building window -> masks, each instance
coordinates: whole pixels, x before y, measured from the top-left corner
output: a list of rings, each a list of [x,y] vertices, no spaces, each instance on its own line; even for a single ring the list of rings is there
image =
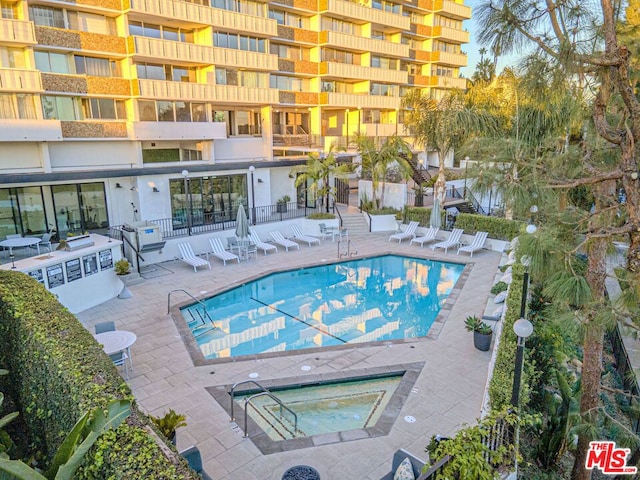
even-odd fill
[[[71,97],[59,96],[41,96],[44,119],[53,119],[70,121],[82,119],[78,112],[76,99]]]
[[[7,19],[18,19],[17,7],[17,3],[13,3],[3,2],[0,1],[0,18]]]
[[[0,119],[36,119],[37,117],[35,108],[34,97],[32,94],[0,94]]]
[[[12,234],[20,234],[24,235],[41,234],[48,231],[47,224],[47,218],[44,206],[44,200],[42,187],[32,187],[6,188],[0,189],[0,239]]]
[[[448,27],[453,29],[462,30],[462,21],[439,15],[435,15],[434,24],[436,26]]]
[[[394,3],[383,0],[372,0],[371,4],[372,8],[385,11],[390,13],[401,14],[401,8],[399,4]]]
[[[140,121],[157,121],[155,101],[145,100],[138,100],[138,115]]]
[[[235,122],[237,129],[237,135],[260,135],[261,131],[260,114],[252,111],[235,111]]]
[[[321,61],[334,62],[346,64],[359,65],[360,63],[360,55],[345,51],[328,48],[322,48],[321,53]]]
[[[53,197],[53,203],[56,214],[55,224],[59,239],[64,239],[69,232],[76,234],[88,231],[93,231],[105,233],[109,226],[104,188],[104,183],[90,183],[67,185],[52,185],[51,190]]]
[[[29,6],[29,12],[30,18],[36,25],[57,28],[65,28],[87,32],[111,35],[116,35],[116,27],[114,18],[83,12],[73,11],[43,6],[36,5],[34,6]]]
[[[397,96],[397,86],[393,85],[382,84],[376,83],[371,83],[370,88],[370,94],[380,96]]]
[[[344,82],[336,81],[323,81],[321,85],[321,92],[339,93],[352,94],[353,92],[353,84]]]
[[[303,91],[303,80],[299,78],[291,77],[276,75],[271,75],[270,80],[270,86],[277,89],[289,91]]]
[[[85,74],[89,76],[112,77],[121,77],[121,74],[119,62],[103,58],[98,58],[75,55],[74,60],[77,74]]]
[[[30,18],[36,25],[41,26],[60,28],[66,28],[64,12],[62,9],[35,5],[37,6],[29,6],[29,12]]]
[[[299,61],[304,60],[309,61],[310,57],[310,49],[293,46],[278,44],[270,43],[270,54],[276,55],[280,58],[289,60],[294,61]]]
[[[34,51],[35,63],[38,70],[45,72],[67,74],[73,73],[71,70],[71,65],[69,55],[60,53],[41,51]]]
[[[266,53],[266,40],[263,38],[252,37],[233,33],[217,32],[213,34],[214,46],[223,48],[227,48],[246,51],[250,51],[262,53]]]
[[[83,113],[85,119],[126,120],[126,112],[124,100],[119,100],[99,98],[82,98],[81,100]]]
[[[322,19],[322,30],[326,30],[333,31],[339,33],[354,35],[360,35],[360,26],[349,22],[332,18],[324,17]]]
[[[151,64],[143,63],[136,63],[137,77],[141,79],[148,79],[196,83],[196,69],[193,67],[183,67],[172,65]]]
[[[0,46],[0,67],[5,68],[25,68],[25,60],[24,49],[22,48],[9,47],[5,46]]]
[[[248,0],[211,0],[211,7],[254,16],[265,17],[266,7],[265,3]]]
[[[300,15],[285,11],[281,10],[273,9],[269,9],[269,18],[275,20],[279,25],[283,25],[296,28],[309,29],[309,19]]]
[[[262,72],[258,72],[220,68],[216,68],[215,71],[216,84],[221,85],[241,86],[251,88],[267,88],[269,84],[269,78],[267,73]]]
[[[192,29],[177,28],[143,22],[129,21],[129,35],[136,35],[150,38],[154,38],[187,43],[194,43],[194,30]]]
[[[171,204],[173,223],[174,228],[185,227],[189,224],[196,226],[221,222],[235,220],[239,206],[243,205],[247,210],[247,175],[230,175],[224,176],[193,178],[187,178],[187,191],[185,192],[185,179],[170,179]],[[188,222],[186,216],[190,217]]]
[[[398,60],[389,58],[372,55],[371,58],[371,67],[377,68],[381,68],[393,70],[397,70],[398,66]]]

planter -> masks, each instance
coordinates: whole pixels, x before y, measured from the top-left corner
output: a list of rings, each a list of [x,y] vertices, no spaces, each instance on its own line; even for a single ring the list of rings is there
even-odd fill
[[[473,332],[474,338],[474,345],[478,350],[483,351],[487,351],[490,349],[492,338],[492,333],[487,334],[483,334],[476,331]]]
[[[302,225],[303,233],[307,235],[315,236],[317,237],[321,235],[320,224],[324,224],[328,228],[339,228],[339,219],[325,219],[319,220],[304,218],[302,221]]]
[[[287,211],[287,205],[286,203],[284,204],[278,204],[276,205],[277,209],[277,213],[286,213]]]
[[[416,194],[415,197],[414,206],[419,207],[425,206],[424,205],[424,196],[421,194]]]

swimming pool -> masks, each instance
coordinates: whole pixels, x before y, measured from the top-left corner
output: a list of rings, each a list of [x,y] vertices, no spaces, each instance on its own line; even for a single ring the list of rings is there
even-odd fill
[[[182,308],[181,313],[205,359],[216,359],[267,353],[426,336],[464,268],[461,264],[392,255],[381,256],[272,274],[205,300],[204,307],[198,303]]]

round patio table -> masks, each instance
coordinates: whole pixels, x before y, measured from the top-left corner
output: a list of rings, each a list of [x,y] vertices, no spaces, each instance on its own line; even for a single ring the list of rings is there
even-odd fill
[[[289,468],[282,476],[282,480],[320,480],[320,475],[316,469],[312,467],[304,465],[300,465]]]
[[[37,246],[38,255],[40,253],[39,244],[41,241],[41,239],[37,237],[21,237],[19,238],[12,238],[4,240],[0,242],[0,246],[4,247],[9,249],[9,255],[13,255],[13,248],[20,248],[32,246]]]

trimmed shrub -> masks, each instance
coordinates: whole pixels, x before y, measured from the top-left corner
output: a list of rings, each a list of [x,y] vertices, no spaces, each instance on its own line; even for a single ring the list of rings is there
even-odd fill
[[[421,227],[422,226],[428,227],[430,224],[431,208],[405,206],[404,213],[404,222],[407,223],[411,221],[418,221]],[[443,208],[441,212],[441,225],[445,225],[445,220],[446,213]]]
[[[493,285],[490,291],[491,294],[496,295],[508,289],[508,284],[502,281],[500,281]]]
[[[315,220],[322,220],[335,219],[336,217],[335,215],[331,213],[321,212],[316,212],[307,216],[308,219]]]
[[[113,399],[133,399],[130,389],[120,376],[111,361],[87,329],[41,285],[30,277],[20,272],[0,271],[0,364],[10,371],[9,393],[16,402],[27,429],[33,452],[40,461],[40,465],[46,467],[64,438],[84,412],[95,407],[105,407]],[[178,462],[174,466],[147,432],[151,421],[133,405],[130,418],[116,430],[101,437],[87,454],[75,479],[129,478],[120,472],[136,471],[138,476],[148,479],[167,479],[172,478],[197,479],[197,475],[188,469],[185,462]],[[132,438],[141,442],[131,444]]]
[[[524,222],[504,219],[506,218],[471,214],[461,213],[456,217],[456,228],[462,228],[466,234],[474,234],[478,231],[487,231],[489,238],[508,241],[516,237],[523,232],[526,225]]]
[[[514,322],[519,319],[521,303],[523,279],[525,268],[522,264],[514,264],[512,270],[512,282],[509,287],[509,291],[506,301],[506,311],[503,322],[501,335],[492,376],[489,386],[490,405],[492,410],[500,410],[510,405],[512,389],[517,339],[513,327]],[[531,374],[532,365],[525,363],[521,382],[520,397],[520,408],[525,407],[530,397],[528,379]]]
[[[395,209],[392,207],[382,207],[384,208],[370,210],[368,213],[371,215],[392,215],[390,214],[396,215],[399,211]]]

